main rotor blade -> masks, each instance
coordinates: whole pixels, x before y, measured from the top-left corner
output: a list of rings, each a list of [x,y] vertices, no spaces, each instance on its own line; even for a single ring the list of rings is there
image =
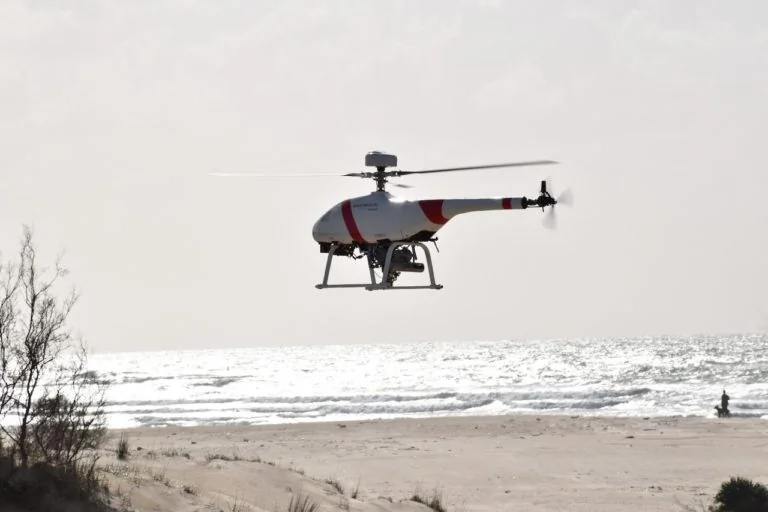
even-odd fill
[[[212,176],[223,177],[315,177],[332,176],[337,177],[345,175],[340,174],[328,174],[316,173],[312,174],[308,173],[304,174],[274,174],[252,173],[228,173],[220,172],[216,173],[208,173]]]
[[[397,175],[422,174],[444,172],[484,169],[508,167],[531,166],[536,165],[557,164],[558,162],[550,160],[539,160],[535,161],[519,162],[510,163],[486,165],[463,167],[436,169],[416,171],[399,171]]]

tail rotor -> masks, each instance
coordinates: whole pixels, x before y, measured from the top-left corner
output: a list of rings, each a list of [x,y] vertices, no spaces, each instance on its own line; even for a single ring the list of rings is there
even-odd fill
[[[541,194],[536,202],[540,203],[543,211],[546,206],[550,206],[550,210],[545,215],[542,222],[545,228],[553,230],[557,228],[557,217],[555,209],[555,204],[560,204],[572,207],[574,203],[574,196],[572,190],[568,188],[558,196],[555,198],[551,192],[547,190],[547,181],[543,180],[541,183]]]

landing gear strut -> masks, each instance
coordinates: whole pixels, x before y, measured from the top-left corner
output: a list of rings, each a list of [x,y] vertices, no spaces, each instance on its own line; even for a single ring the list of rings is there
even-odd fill
[[[378,290],[409,289],[442,289],[443,285],[436,283],[430,251],[422,242],[394,242],[387,245],[382,244],[369,246],[367,250],[367,255],[370,278],[370,283],[351,284],[328,284],[333,255],[340,248],[339,244],[331,244],[328,253],[323,282],[316,285],[316,289],[362,287],[369,291]],[[415,263],[416,256],[414,251],[417,246],[424,251],[430,284],[426,285],[411,285],[395,286],[395,281],[401,272],[423,272],[425,264]],[[380,282],[377,282],[374,269],[382,267],[383,274]]]

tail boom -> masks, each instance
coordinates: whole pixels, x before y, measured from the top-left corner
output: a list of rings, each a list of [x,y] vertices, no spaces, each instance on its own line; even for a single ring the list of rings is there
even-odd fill
[[[508,210],[527,209],[529,201],[524,197],[508,197],[504,198],[437,199],[429,200],[423,200],[419,201],[419,206],[424,214],[431,223],[440,226],[445,224],[454,217],[461,214],[473,212],[497,210]]]

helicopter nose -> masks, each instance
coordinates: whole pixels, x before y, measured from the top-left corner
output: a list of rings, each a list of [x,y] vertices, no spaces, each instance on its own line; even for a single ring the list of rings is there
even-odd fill
[[[312,235],[315,240],[318,241],[321,235],[321,219],[318,219],[314,224],[312,228]]]
[[[314,224],[312,230],[313,238],[318,242],[328,242],[339,241],[345,238],[345,231],[341,211],[339,206],[335,206],[323,214]]]
[[[333,228],[329,213],[326,213],[317,220],[314,224],[312,230],[312,234],[315,241],[322,242],[328,241],[327,238],[333,234]]]

